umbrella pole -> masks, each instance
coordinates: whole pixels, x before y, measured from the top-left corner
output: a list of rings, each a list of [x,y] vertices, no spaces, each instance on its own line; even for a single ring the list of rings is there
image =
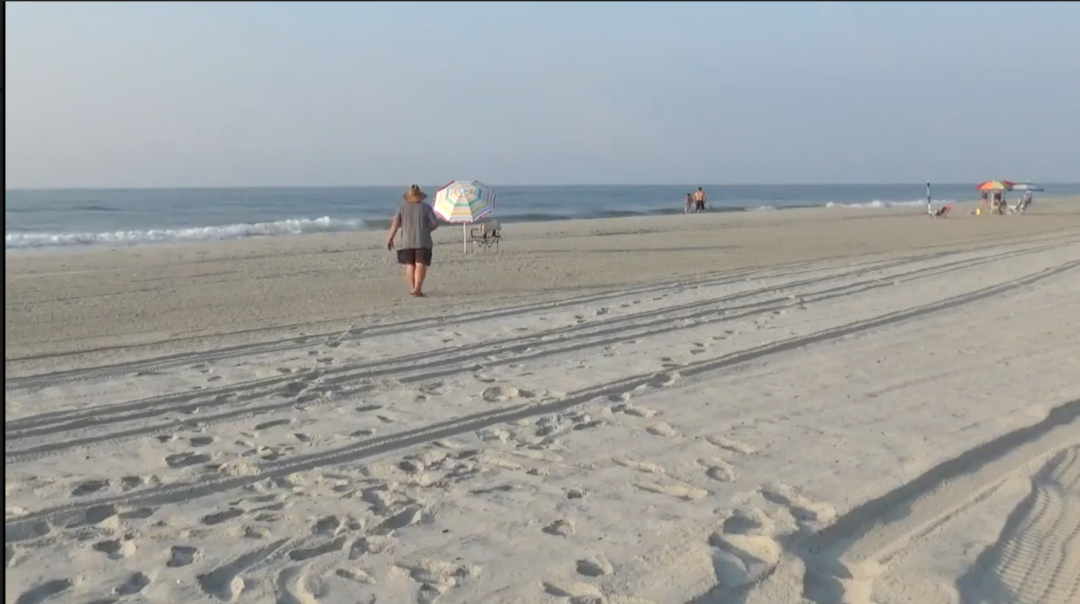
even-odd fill
[[[464,223],[462,223],[463,241],[463,253],[468,254],[467,229],[467,225]]]

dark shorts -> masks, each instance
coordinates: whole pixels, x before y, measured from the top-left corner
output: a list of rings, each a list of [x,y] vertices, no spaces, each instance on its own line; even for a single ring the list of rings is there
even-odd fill
[[[695,203],[695,209],[698,211],[703,211],[705,207],[705,204],[704,200],[696,200]]]
[[[409,248],[396,250],[399,264],[408,265],[421,264],[427,266],[431,266],[432,256],[432,249],[428,248]]]

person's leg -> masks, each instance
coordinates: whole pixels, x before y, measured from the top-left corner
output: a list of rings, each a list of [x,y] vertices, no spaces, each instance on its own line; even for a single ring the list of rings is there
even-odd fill
[[[416,267],[414,275],[413,288],[413,295],[419,297],[423,297],[423,285],[427,272],[432,260],[432,250],[427,248],[424,248],[416,250]]]
[[[399,249],[397,252],[398,261],[404,268],[405,278],[411,294],[413,289],[416,258],[416,250],[412,249]]]
[[[413,295],[419,296],[423,296],[422,287],[426,276],[427,266],[421,262],[418,262],[415,266],[415,270],[413,282]]]

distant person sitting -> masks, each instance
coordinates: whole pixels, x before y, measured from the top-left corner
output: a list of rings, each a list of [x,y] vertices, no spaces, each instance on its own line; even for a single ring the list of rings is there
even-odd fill
[[[695,207],[695,212],[701,212],[705,210],[706,200],[706,194],[700,186],[697,191],[693,195],[693,199]]]

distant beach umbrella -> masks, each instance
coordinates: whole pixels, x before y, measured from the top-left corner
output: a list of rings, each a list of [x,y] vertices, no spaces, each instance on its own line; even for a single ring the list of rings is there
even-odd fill
[[[984,191],[1003,191],[1012,190],[1015,183],[1008,181],[991,180],[980,184],[976,187],[977,190]]]
[[[494,190],[478,181],[452,181],[437,191],[432,202],[432,208],[438,216],[450,223],[461,223],[465,242],[463,247],[467,250],[466,225],[477,221],[494,211],[496,200],[496,194]]]

